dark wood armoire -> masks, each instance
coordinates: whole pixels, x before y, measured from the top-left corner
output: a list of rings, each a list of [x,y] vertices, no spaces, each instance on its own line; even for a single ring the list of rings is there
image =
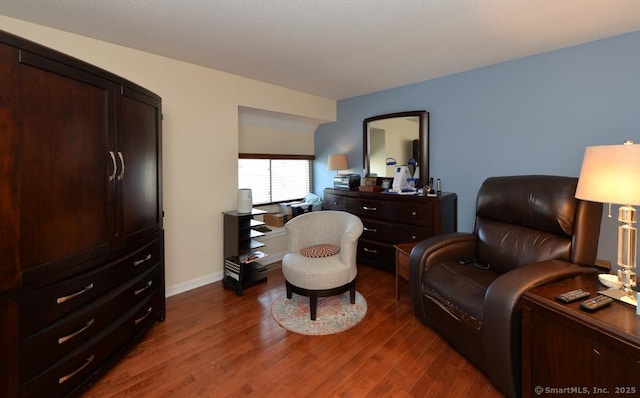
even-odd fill
[[[68,56],[7,33],[0,30],[0,397],[75,395],[124,353],[150,327],[165,316],[164,261],[161,154],[161,99],[156,94],[108,72]]]

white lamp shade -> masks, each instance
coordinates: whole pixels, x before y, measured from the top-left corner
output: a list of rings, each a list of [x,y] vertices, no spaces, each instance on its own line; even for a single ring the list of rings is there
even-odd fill
[[[349,168],[348,165],[347,155],[345,154],[330,154],[328,157],[328,170],[346,170]]]
[[[579,199],[597,202],[627,205],[640,205],[640,145],[634,144],[593,146],[586,148],[578,183],[575,196]]]

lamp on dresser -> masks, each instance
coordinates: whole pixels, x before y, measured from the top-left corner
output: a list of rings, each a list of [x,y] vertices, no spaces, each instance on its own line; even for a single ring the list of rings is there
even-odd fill
[[[348,170],[349,167],[348,164],[347,154],[330,154],[328,157],[328,170],[335,170],[337,176],[340,170]]]
[[[582,166],[576,191],[576,198],[590,201],[621,205],[618,212],[618,236],[617,263],[620,268],[619,275],[622,286],[620,290],[607,290],[607,294],[628,302],[636,303],[631,287],[635,280],[635,274],[637,246],[637,230],[634,225],[637,220],[637,215],[634,205],[640,205],[640,145],[634,144],[630,140],[621,145],[590,146],[586,148]]]

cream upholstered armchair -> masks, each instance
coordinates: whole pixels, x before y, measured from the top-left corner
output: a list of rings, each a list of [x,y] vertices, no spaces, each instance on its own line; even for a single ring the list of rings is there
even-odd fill
[[[287,298],[291,299],[293,293],[309,297],[311,320],[316,320],[317,298],[335,295],[350,291],[351,304],[355,303],[355,288],[357,272],[356,259],[358,240],[363,231],[363,224],[357,216],[341,211],[320,211],[303,214],[292,219],[285,224],[288,242],[288,251],[282,259],[282,270],[285,278]]]

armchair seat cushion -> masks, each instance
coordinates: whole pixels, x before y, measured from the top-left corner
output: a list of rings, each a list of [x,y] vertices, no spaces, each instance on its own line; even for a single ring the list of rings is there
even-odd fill
[[[460,264],[456,261],[447,261],[433,264],[425,270],[422,280],[422,289],[425,295],[437,303],[450,314],[473,329],[479,329],[481,325],[484,300],[486,291],[492,282],[501,275],[491,270],[480,269],[471,264]]]
[[[326,257],[316,258],[303,256],[299,251],[292,253],[287,253],[282,260],[282,270],[286,280],[296,286],[311,290],[318,290],[329,289],[344,285],[350,282],[355,278],[350,267],[340,261],[340,257],[336,255]]]
[[[324,244],[319,244],[306,247],[299,251],[304,257],[310,257],[314,258],[331,256],[339,253],[340,247],[336,245],[326,243]]]

